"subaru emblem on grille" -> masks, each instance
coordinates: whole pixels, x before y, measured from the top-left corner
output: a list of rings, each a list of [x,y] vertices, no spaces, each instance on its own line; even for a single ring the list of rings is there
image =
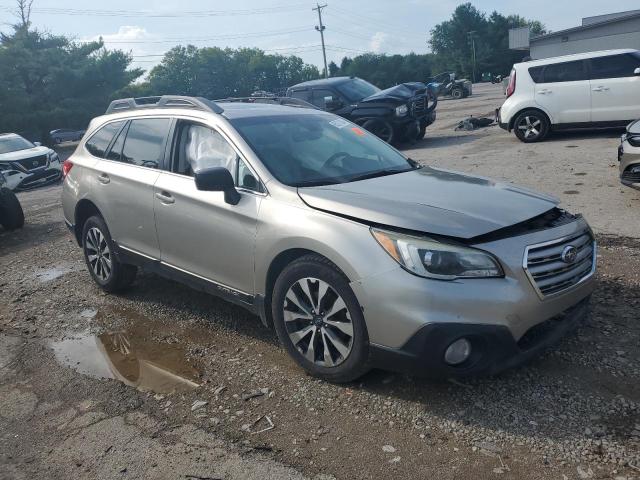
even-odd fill
[[[561,256],[562,261],[568,264],[571,264],[575,262],[577,257],[578,251],[576,247],[572,245],[567,245],[569,246],[564,247]]]

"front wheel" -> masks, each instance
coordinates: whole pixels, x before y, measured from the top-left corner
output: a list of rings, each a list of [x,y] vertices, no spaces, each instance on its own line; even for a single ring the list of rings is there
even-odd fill
[[[0,224],[7,230],[13,230],[24,227],[24,213],[20,203],[13,191],[5,187],[0,187]]]
[[[460,88],[454,88],[451,93],[452,98],[455,99],[461,99],[464,97],[464,93],[462,89]]]
[[[547,136],[549,129],[549,122],[547,118],[543,113],[536,110],[528,110],[519,114],[514,121],[514,132],[518,139],[526,143],[531,143],[541,141]]]
[[[128,286],[134,281],[137,271],[137,267],[121,263],[114,253],[114,245],[106,224],[100,216],[92,216],[84,223],[82,238],[82,243],[86,265],[94,281],[104,290],[108,292],[115,292]]]
[[[369,370],[369,344],[366,326],[361,308],[344,275],[330,262],[324,258],[316,255],[308,255],[295,261],[285,268],[275,283],[272,299],[272,313],[276,330],[280,341],[294,360],[310,374],[328,381],[339,383],[353,381]]]
[[[387,143],[392,144],[395,140],[395,134],[393,126],[390,122],[380,119],[367,119],[362,125],[365,129],[372,133]]]

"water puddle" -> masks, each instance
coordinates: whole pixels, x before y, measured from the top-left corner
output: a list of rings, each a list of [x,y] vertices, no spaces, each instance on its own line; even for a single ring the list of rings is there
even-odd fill
[[[170,393],[190,390],[199,387],[199,372],[187,359],[185,347],[179,344],[162,342],[153,339],[151,333],[154,326],[137,321],[131,328],[115,331],[110,331],[97,335],[86,332],[73,335],[60,341],[52,342],[51,346],[59,363],[72,368],[78,372],[96,378],[107,378],[114,379],[143,391],[151,391],[159,393]]]
[[[71,269],[66,267],[53,267],[47,269],[39,270],[35,275],[36,278],[42,282],[46,282],[54,280],[62,276],[71,271]]]

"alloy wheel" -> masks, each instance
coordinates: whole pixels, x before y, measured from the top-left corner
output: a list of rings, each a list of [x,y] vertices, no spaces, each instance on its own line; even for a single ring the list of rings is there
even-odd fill
[[[531,139],[537,137],[541,131],[542,123],[540,119],[534,116],[525,116],[519,123],[517,128],[522,131],[525,139]]]
[[[334,288],[326,282],[316,278],[306,277],[295,282],[287,291],[283,307],[283,317],[288,335],[295,348],[309,361],[317,365],[325,367],[335,367],[345,361],[351,352],[353,345],[353,325],[349,311],[344,301]]]
[[[92,227],[87,232],[85,242],[88,261],[96,277],[105,283],[109,278],[112,271],[112,256],[105,236],[98,228]]]

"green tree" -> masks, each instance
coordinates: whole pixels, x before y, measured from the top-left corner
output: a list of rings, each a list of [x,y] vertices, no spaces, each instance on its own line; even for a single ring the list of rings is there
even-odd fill
[[[47,141],[49,130],[62,127],[84,128],[91,118],[102,113],[117,91],[128,85],[143,73],[140,69],[130,70],[131,57],[120,51],[106,51],[101,41],[82,44],[77,44],[64,37],[41,32],[31,29],[28,17],[23,15],[20,23],[14,26],[11,34],[0,34],[0,102],[3,114],[0,118],[0,131],[13,131],[25,133],[30,137]]]
[[[320,74],[317,67],[304,63],[301,58],[294,56],[270,55],[257,48],[223,49],[216,47],[199,48],[189,45],[175,47],[166,54],[160,64],[153,68],[149,74],[148,82],[145,87],[148,92],[155,95],[174,94],[201,96],[211,99],[250,95],[254,90],[265,90],[282,94],[288,86],[308,80],[318,78]]]

